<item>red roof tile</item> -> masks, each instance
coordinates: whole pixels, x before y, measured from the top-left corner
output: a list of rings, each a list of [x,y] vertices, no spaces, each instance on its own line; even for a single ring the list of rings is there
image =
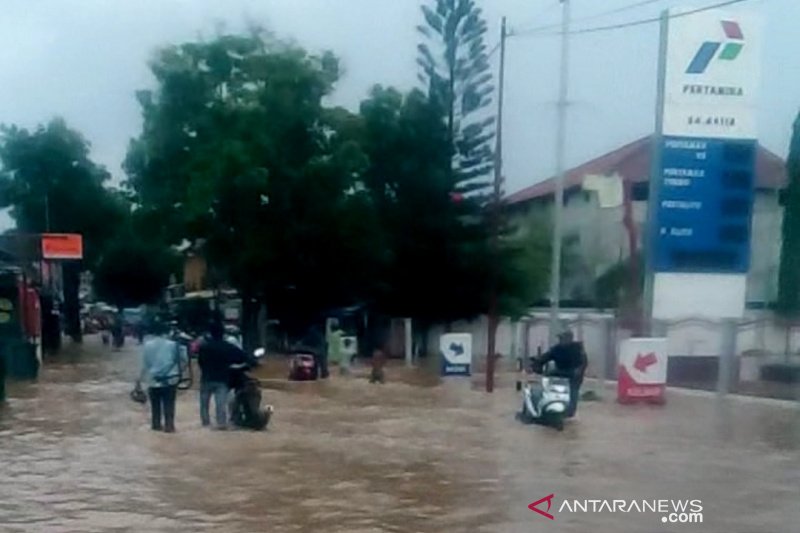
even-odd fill
[[[625,181],[646,182],[650,171],[652,138],[648,136],[626,145],[616,150],[566,171],[564,187],[565,191],[582,185],[584,177],[588,175],[608,175],[619,174]],[[757,155],[756,170],[757,188],[762,189],[781,189],[786,183],[787,178],[785,162],[774,153],[759,145]],[[505,202],[509,204],[517,204],[555,194],[555,178],[550,178],[523,189],[506,197]]]

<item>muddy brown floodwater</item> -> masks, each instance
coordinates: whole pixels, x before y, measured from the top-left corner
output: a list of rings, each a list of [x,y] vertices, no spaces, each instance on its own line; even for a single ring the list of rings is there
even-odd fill
[[[364,370],[349,378],[335,376],[325,383],[287,384],[284,363],[275,361],[259,372],[266,381],[265,399],[277,409],[268,432],[212,432],[199,427],[196,390],[180,393],[177,417],[178,433],[171,435],[150,432],[145,409],[127,398],[138,364],[136,347],[108,354],[91,338],[82,350],[73,349],[47,363],[37,383],[11,385],[8,404],[0,408],[0,532],[350,532],[622,532],[653,533],[679,531],[795,533],[800,530],[800,415],[796,404],[734,398],[718,401],[712,396],[671,392],[666,407],[621,407],[610,401],[581,404],[579,418],[560,433],[545,428],[520,425],[512,416],[519,405],[510,375],[502,375],[498,392],[489,397],[470,382],[456,379],[441,383],[430,371],[389,367],[387,385],[368,385]],[[554,512],[564,499],[701,499],[703,524],[663,524],[660,515],[641,513],[555,514],[553,522],[527,509],[528,503],[554,493]]]

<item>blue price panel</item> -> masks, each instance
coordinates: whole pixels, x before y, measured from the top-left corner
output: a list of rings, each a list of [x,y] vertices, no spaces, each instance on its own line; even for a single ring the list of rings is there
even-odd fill
[[[661,179],[655,240],[655,270],[661,272],[746,273],[749,267],[750,251],[750,232],[755,174],[756,141],[749,141],[676,137],[664,137],[662,149],[662,165],[657,179]]]

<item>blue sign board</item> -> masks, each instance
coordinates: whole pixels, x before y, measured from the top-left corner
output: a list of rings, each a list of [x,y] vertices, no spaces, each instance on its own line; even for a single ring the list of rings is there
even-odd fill
[[[665,136],[663,140],[660,174],[656,177],[660,182],[655,232],[654,268],[656,272],[745,273],[749,270],[751,221],[755,175],[756,141],[679,137]]]

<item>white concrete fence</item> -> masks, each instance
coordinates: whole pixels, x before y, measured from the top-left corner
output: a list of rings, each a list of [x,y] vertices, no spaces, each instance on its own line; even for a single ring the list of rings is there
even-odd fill
[[[738,369],[739,381],[754,381],[758,379],[758,369],[762,364],[789,360],[798,361],[800,348],[800,324],[782,321],[769,311],[749,311],[743,319],[733,322],[692,319],[660,323],[660,330],[666,333],[670,356],[705,358],[716,358],[722,354],[739,359],[731,363]],[[617,347],[620,341],[631,336],[631,331],[620,327],[613,314],[591,310],[564,310],[561,315],[562,322],[569,325],[578,339],[584,343],[589,359],[588,377],[612,376],[616,367]],[[538,347],[547,350],[549,334],[549,316],[546,310],[537,311],[518,321],[502,320],[498,326],[496,342],[497,353],[503,356],[499,363],[499,369],[511,370],[515,368],[517,357],[535,355]],[[473,334],[473,351],[476,367],[484,368],[487,349],[487,316],[472,321],[451,323],[449,332],[464,332]],[[430,329],[427,338],[428,355],[435,355],[438,348],[438,337],[447,330],[444,324]]]

